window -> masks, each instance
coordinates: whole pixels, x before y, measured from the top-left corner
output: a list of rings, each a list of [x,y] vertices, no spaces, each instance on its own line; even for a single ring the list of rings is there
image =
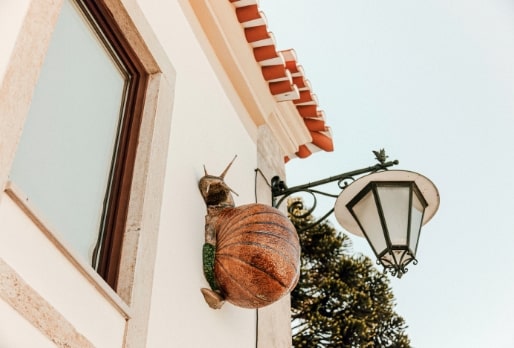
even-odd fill
[[[23,191],[42,217],[78,257],[87,260],[112,287],[116,288],[123,233],[125,226],[136,148],[138,140],[144,96],[148,78],[140,63],[100,2],[92,0],[79,1],[65,0],[39,78],[9,178]]]

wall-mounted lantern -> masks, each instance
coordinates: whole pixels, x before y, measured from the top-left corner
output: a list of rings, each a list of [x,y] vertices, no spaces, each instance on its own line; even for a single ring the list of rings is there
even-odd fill
[[[417,264],[416,255],[421,226],[428,222],[435,214],[439,206],[439,194],[437,189],[431,181],[418,173],[397,170],[387,171],[388,167],[398,164],[398,160],[386,162],[385,151],[375,152],[379,165],[357,170],[307,184],[289,188],[276,176],[272,181],[273,206],[278,207],[286,197],[299,192],[308,192],[315,198],[314,204],[310,211],[314,210],[316,203],[315,193],[337,198],[335,206],[319,220],[312,224],[318,224],[335,211],[336,219],[347,231],[359,236],[365,236],[377,257],[377,262],[383,265],[385,270],[400,278],[407,270],[406,266],[411,263]],[[340,195],[334,195],[311,188],[328,183],[338,181],[339,187],[342,191]],[[353,177],[363,174],[369,174],[357,180]],[[347,180],[353,180],[352,184],[347,184]]]
[[[350,185],[340,194],[335,204],[335,216],[337,220],[347,231],[359,236],[365,236],[372,248],[380,263],[392,274],[401,277],[406,271],[406,266],[410,263],[417,264],[416,254],[421,227],[433,217],[439,205],[439,197],[437,189],[429,179],[415,172],[393,170],[368,175],[359,179]]]

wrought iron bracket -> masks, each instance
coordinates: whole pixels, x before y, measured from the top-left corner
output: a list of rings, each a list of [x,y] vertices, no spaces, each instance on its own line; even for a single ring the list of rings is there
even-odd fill
[[[280,207],[287,198],[296,193],[303,192],[310,194],[313,198],[314,202],[312,206],[306,212],[303,206],[300,202],[294,203],[289,207],[288,212],[299,218],[304,217],[311,214],[316,207],[317,202],[316,195],[321,195],[334,198],[338,198],[339,194],[333,194],[312,188],[337,181],[337,185],[342,192],[349,184],[348,182],[356,181],[355,177],[361,175],[386,170],[390,167],[399,164],[399,160],[390,161],[386,161],[385,151],[383,149],[379,151],[373,151],[379,164],[347,172],[305,184],[292,187],[288,187],[282,179],[278,176],[274,176],[271,180],[272,206],[276,208]],[[298,232],[304,231],[317,225],[330,216],[334,212],[334,207],[320,218],[307,226]],[[304,211],[300,216],[293,213],[299,210]]]

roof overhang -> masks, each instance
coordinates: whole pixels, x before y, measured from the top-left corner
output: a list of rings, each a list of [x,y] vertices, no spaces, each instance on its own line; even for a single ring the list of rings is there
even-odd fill
[[[268,27],[263,13],[259,9],[256,0],[188,0],[191,7],[205,35],[229,81],[233,90],[256,126],[267,124],[282,148],[286,159],[297,157],[303,158],[318,150],[333,151],[333,144],[330,129],[325,124],[324,113],[320,110],[315,96],[301,66],[297,64],[296,56],[293,50],[277,51],[272,33],[268,31]]]

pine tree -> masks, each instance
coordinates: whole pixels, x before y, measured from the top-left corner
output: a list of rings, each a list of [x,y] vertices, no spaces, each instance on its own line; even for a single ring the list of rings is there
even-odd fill
[[[409,348],[411,342],[405,332],[406,326],[404,319],[394,311],[394,298],[387,275],[376,269],[370,259],[364,255],[351,255],[351,242],[348,236],[335,230],[328,222],[323,222],[298,234],[302,249],[300,281],[291,295],[292,308],[293,344],[297,348]],[[289,217],[298,231],[313,221],[313,216],[303,208],[303,201],[297,198],[288,201]]]

